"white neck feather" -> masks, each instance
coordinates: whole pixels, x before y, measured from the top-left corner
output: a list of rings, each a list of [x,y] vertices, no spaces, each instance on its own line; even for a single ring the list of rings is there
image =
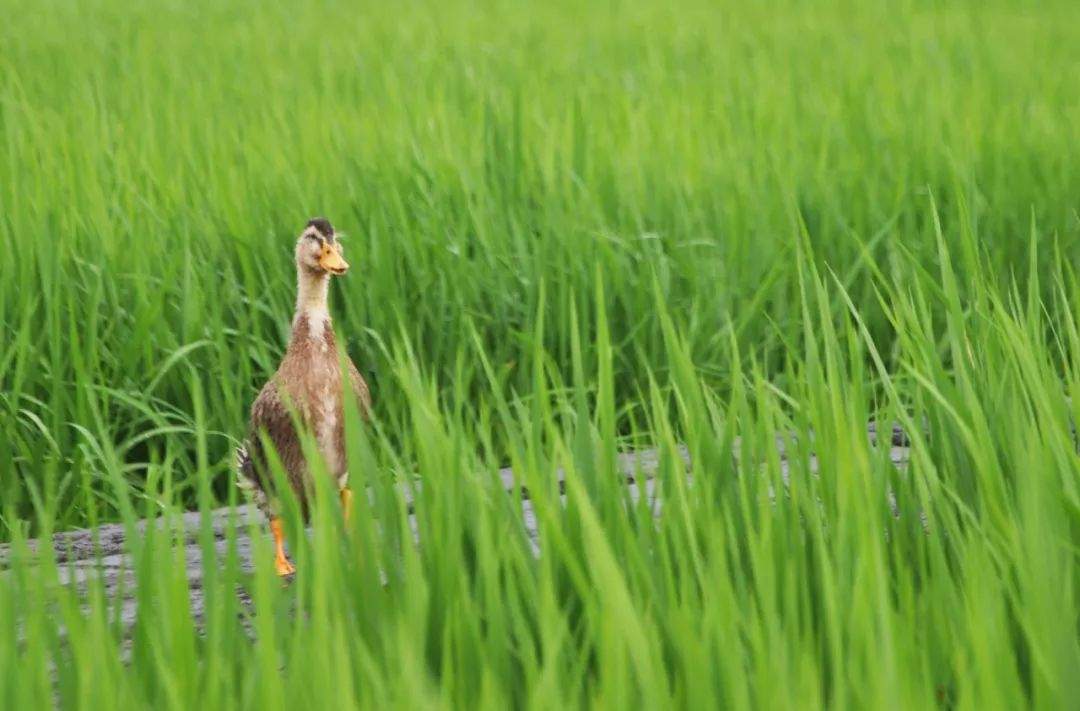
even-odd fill
[[[317,274],[301,267],[298,271],[298,284],[296,308],[294,323],[302,316],[306,317],[309,327],[309,333],[312,338],[321,339],[323,334],[323,328],[330,322],[330,318],[327,304],[328,300],[329,276],[325,274]]]

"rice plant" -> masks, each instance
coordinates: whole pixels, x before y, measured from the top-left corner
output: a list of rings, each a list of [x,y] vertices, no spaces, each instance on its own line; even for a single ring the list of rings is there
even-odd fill
[[[1077,461],[1080,205],[1080,28],[1072,3],[783,2],[779,3],[409,3],[153,2],[0,0],[0,543],[0,708],[588,707],[1071,708],[1080,696],[1080,468]],[[347,445],[358,506],[348,528],[325,490],[306,531],[295,509],[286,516],[298,576],[282,585],[261,523],[210,512],[238,503],[232,456],[254,394],[282,356],[295,285],[290,254],[298,229],[319,213],[345,232],[352,268],[331,293],[339,337],[372,385],[376,409],[370,424],[349,413]],[[107,586],[112,560],[77,563],[40,542],[59,530],[122,522],[131,574]],[[629,486],[617,455],[645,450],[656,462]],[[499,469],[510,467],[517,486],[508,494]]]

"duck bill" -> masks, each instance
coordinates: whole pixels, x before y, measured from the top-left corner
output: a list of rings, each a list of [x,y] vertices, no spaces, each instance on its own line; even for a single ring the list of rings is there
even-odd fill
[[[325,271],[337,275],[342,275],[348,270],[349,265],[342,257],[336,249],[328,249],[319,259],[319,266]]]

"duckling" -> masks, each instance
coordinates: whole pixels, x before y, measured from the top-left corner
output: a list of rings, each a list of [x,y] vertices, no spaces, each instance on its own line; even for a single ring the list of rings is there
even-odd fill
[[[313,485],[293,418],[294,412],[304,427],[313,434],[328,471],[333,476],[347,521],[351,507],[344,439],[343,401],[345,392],[336,342],[327,303],[330,277],[344,275],[349,268],[334,230],[326,218],[314,218],[307,223],[296,244],[295,255],[298,283],[296,307],[287,350],[276,372],[264,386],[252,405],[248,440],[237,451],[238,482],[241,488],[250,491],[257,506],[268,518],[275,545],[275,570],[279,576],[292,575],[296,570],[285,553],[283,528],[274,501],[273,482],[260,434],[266,434],[283,466],[291,489],[298,498],[304,518],[309,514],[309,496]],[[370,390],[355,365],[345,356],[349,393],[355,397],[361,414],[367,418],[371,405]]]

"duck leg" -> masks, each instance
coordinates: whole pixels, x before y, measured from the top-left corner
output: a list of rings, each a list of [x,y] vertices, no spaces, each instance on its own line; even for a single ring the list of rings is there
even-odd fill
[[[352,503],[352,493],[350,488],[346,486],[340,489],[339,494],[343,512],[344,523],[348,526],[351,517]]]
[[[274,562],[277,575],[282,576],[291,575],[295,573],[295,568],[286,556],[284,546],[284,534],[281,519],[277,517],[273,517],[270,522],[270,528],[273,536],[275,548],[275,557]]]

